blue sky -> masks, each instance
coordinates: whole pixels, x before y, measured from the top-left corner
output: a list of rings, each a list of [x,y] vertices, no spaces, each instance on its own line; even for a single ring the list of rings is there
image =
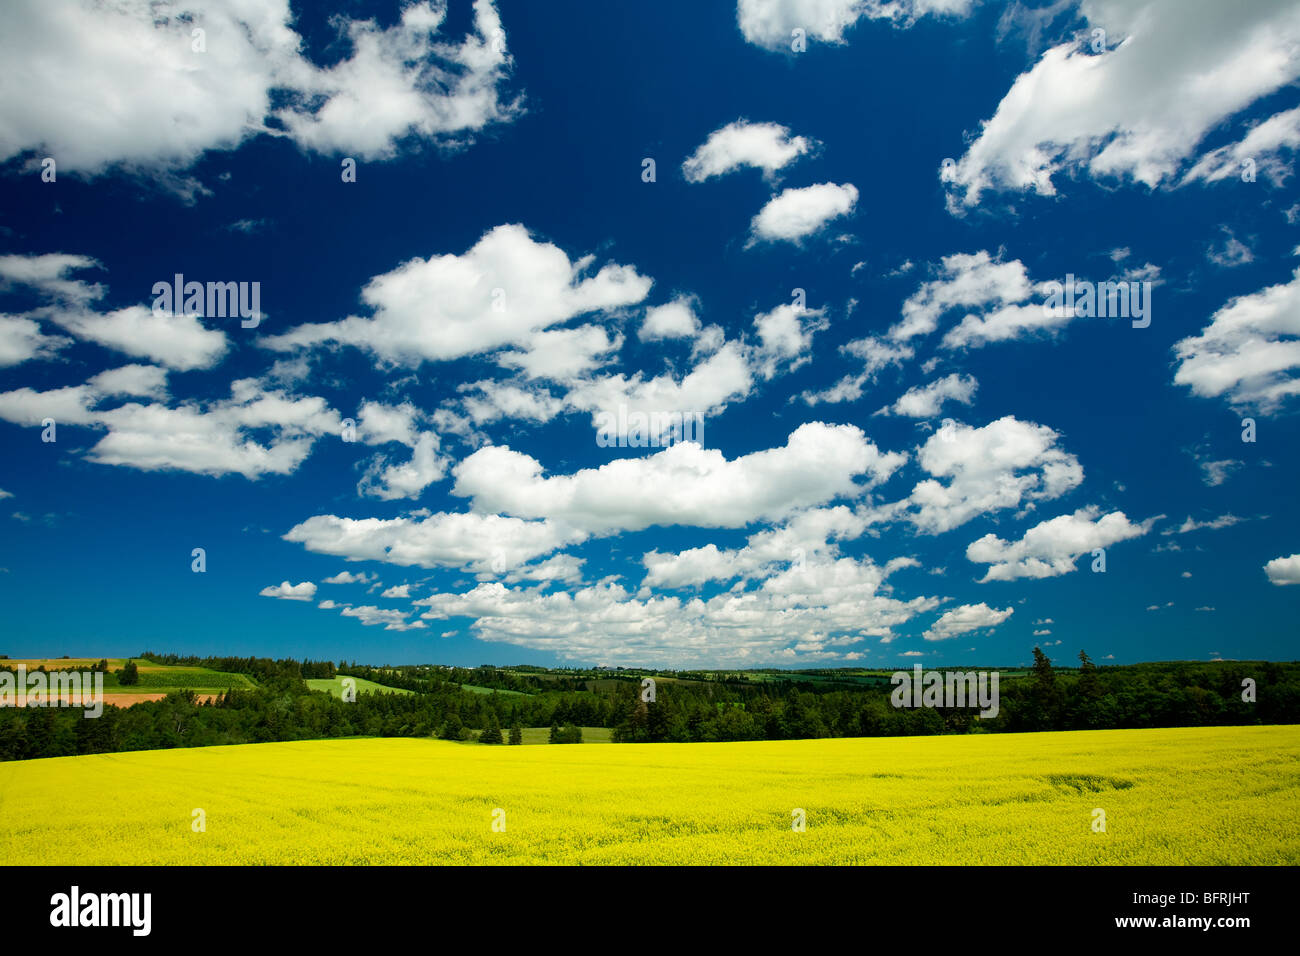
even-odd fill
[[[1022,663],[1036,643],[1058,658],[1294,658],[1300,553],[1300,204],[1293,171],[1300,139],[1300,12],[1283,2],[1239,10],[1158,0],[1022,6],[952,0],[611,4],[255,4],[191,0],[156,18],[144,2],[107,10],[70,2],[9,4],[1,14],[0,179],[0,582],[9,655],[128,654],[144,649],[404,661],[743,667]],[[179,272],[189,281],[258,283],[261,317],[186,313],[153,292]],[[1066,278],[1142,290],[1142,314],[1084,315],[1044,305]],[[703,424],[696,443],[636,432],[609,448],[595,426],[622,417]]]

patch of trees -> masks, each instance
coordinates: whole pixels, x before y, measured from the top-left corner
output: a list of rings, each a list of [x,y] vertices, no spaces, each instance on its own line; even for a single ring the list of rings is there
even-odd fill
[[[560,725],[552,724],[549,735],[549,744],[581,744],[583,740],[581,727],[571,724]]]
[[[133,686],[139,684],[140,680],[138,666],[133,660],[128,660],[124,667],[114,672],[119,686]]]

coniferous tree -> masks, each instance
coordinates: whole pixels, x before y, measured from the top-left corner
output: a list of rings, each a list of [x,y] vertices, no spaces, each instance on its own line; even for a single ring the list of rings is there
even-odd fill
[[[1079,654],[1080,666],[1079,690],[1086,696],[1095,696],[1097,689],[1096,667],[1085,651],[1081,650]]]
[[[522,728],[516,719],[510,728],[508,742],[511,745],[522,745]]]
[[[485,728],[479,736],[479,742],[485,744],[492,744],[499,745],[503,743],[503,739],[499,720],[494,710],[489,710]]]
[[[1058,683],[1050,660],[1038,646],[1033,649],[1034,663],[1031,674],[1033,680],[1032,701],[1034,713],[1033,729],[1043,730],[1054,729],[1057,725],[1057,720],[1060,704]]]
[[[463,728],[461,720],[457,714],[453,713],[447,717],[439,735],[443,739],[457,741],[461,740],[461,732]]]

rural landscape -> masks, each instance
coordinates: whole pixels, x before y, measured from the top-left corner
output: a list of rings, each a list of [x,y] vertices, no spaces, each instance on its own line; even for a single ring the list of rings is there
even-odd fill
[[[1294,0],[92,0],[0,0],[0,849],[15,878],[13,940],[57,949],[140,935],[191,948],[234,932],[293,946],[391,946],[389,926],[497,916],[540,927],[578,898],[597,897],[636,947],[691,934],[690,909],[712,932],[849,917],[869,942],[980,947],[985,938],[1064,948],[1092,931],[1263,929],[1287,938],[1300,842],[1300,2]],[[451,910],[438,866],[564,867],[525,894],[487,875],[471,902]],[[652,867],[714,867],[767,909],[734,911]]]
[[[1300,666],[1255,662],[1175,663],[1097,668],[1084,653],[1077,667],[1058,668],[1036,647],[1036,667],[1004,672],[998,716],[984,720],[969,709],[891,707],[891,674],[866,670],[687,672],[435,666],[375,667],[294,660],[185,658],[151,653],[127,660],[0,660],[6,672],[108,666],[103,716],[89,721],[73,708],[0,707],[0,803],[8,823],[0,838],[8,856],[28,845],[51,846],[41,862],[85,865],[571,863],[1271,865],[1300,863]],[[1245,701],[1247,682],[1255,680],[1259,701]]]

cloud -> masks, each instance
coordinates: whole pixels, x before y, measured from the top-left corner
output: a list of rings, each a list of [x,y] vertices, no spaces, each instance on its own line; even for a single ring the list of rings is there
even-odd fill
[[[1013,613],[1013,607],[1000,610],[991,608],[983,602],[977,604],[960,606],[946,612],[924,633],[923,638],[928,641],[937,641],[951,639],[973,631],[995,627],[1009,618]]]
[[[410,612],[371,606],[345,606],[340,611],[341,616],[356,618],[365,626],[384,625],[384,630],[403,631],[418,629],[424,629],[428,626],[422,621],[408,621]]]
[[[506,382],[483,380],[475,382],[461,384],[456,387],[464,396],[459,403],[474,425],[481,425],[503,419],[528,422],[545,423],[559,415],[565,408],[564,400],[556,397],[545,387],[529,388]]]
[[[678,298],[669,303],[649,308],[637,334],[641,341],[653,341],[680,338],[693,338],[700,332],[701,323],[695,314],[691,300],[687,298]]]
[[[86,454],[90,460],[103,464],[126,466],[148,471],[176,470],[215,476],[236,473],[253,480],[267,474],[291,474],[309,455],[316,439],[327,434],[340,435],[341,419],[320,397],[298,397],[265,387],[254,378],[233,381],[230,398],[203,404],[192,400],[172,407],[158,402],[131,402],[112,408],[99,407],[107,395],[95,385],[89,384],[39,392],[26,387],[0,394],[0,418],[21,425],[36,426],[49,416],[61,426],[78,425],[106,429],[106,433]],[[120,390],[122,376],[92,379]]]
[[[59,351],[72,343],[71,338],[43,333],[38,322],[23,316],[0,314],[0,367],[14,366],[36,358],[45,359],[54,357]]]
[[[85,312],[59,316],[58,321],[77,336],[130,355],[145,358],[178,371],[211,368],[224,356],[228,347],[227,336],[221,330],[208,329],[194,316],[153,311],[150,307],[135,305],[105,313]]]
[[[1232,514],[1226,514],[1219,517],[1203,521],[1197,521],[1188,516],[1178,528],[1169,528],[1162,531],[1162,535],[1182,534],[1203,529],[1210,529],[1215,530],[1233,526],[1246,520]]]
[[[545,518],[595,534],[680,524],[701,527],[741,527],[758,520],[773,520],[841,496],[856,497],[869,485],[884,480],[906,460],[902,454],[881,452],[854,426],[808,422],[792,432],[786,445],[727,460],[720,451],[691,442],[677,443],[652,455],[617,460],[569,475],[544,476],[539,461],[501,445],[478,450],[456,466],[453,494],[471,499],[475,511],[504,513],[526,518]],[[865,486],[856,480],[866,475]]]
[[[506,574],[504,579],[507,584],[516,583],[521,581],[558,582],[578,585],[582,580],[581,568],[586,559],[567,554],[559,554],[540,562],[521,567]]]
[[[298,69],[294,103],[275,114],[300,146],[325,153],[351,153],[367,159],[387,158],[397,152],[398,142],[408,136],[451,146],[461,136],[516,117],[521,112],[518,103],[504,101],[500,94],[511,63],[499,15],[490,0],[475,0],[472,32],[458,45],[434,41],[446,14],[446,4],[416,3],[403,9],[400,21],[387,29],[379,29],[373,20],[346,23],[354,55],[328,69]]]
[[[792,136],[788,128],[775,123],[755,123],[739,120],[714,131],[707,139],[681,166],[687,182],[698,183],[745,166],[761,169],[768,176],[811,151],[816,143],[802,136]]]
[[[852,213],[858,198],[858,189],[851,184],[822,183],[806,187],[786,189],[769,201],[752,220],[751,231],[755,240],[796,242],[817,232],[830,220]]]
[[[937,277],[924,283],[902,305],[902,319],[889,330],[890,339],[899,343],[935,332],[943,315],[959,310],[965,313],[959,324],[949,329],[940,342],[943,349],[953,351],[1037,336],[1052,336],[1077,317],[1089,317],[1102,311],[1099,301],[1110,307],[1102,314],[1127,313],[1132,292],[1134,313],[1145,300],[1144,314],[1150,315],[1149,292],[1160,280],[1160,269],[1149,263],[1139,267],[1131,267],[1094,285],[1087,281],[1077,307],[1071,290],[1068,305],[1063,297],[1066,284],[1056,281],[1032,283],[1021,260],[1003,262],[983,250],[968,254],[959,253],[942,258]],[[1147,300],[1136,298],[1145,291]],[[1135,289],[1134,283],[1147,283]]]
[[[469,592],[436,594],[414,603],[427,607],[426,620],[473,617],[473,631],[479,639],[533,649],[576,660],[600,660],[651,665],[771,663],[794,658],[812,661],[844,660],[844,648],[869,637],[888,638],[898,626],[938,605],[934,597],[901,601],[882,591],[885,570],[870,563],[842,559],[831,562],[811,562],[802,570],[789,569],[766,580],[756,591],[723,593],[708,600],[632,594],[616,584],[608,583],[546,594],[539,588],[510,588],[499,582],[481,583]]]
[[[1267,176],[1275,186],[1281,187],[1291,173],[1291,165],[1282,159],[1282,152],[1293,152],[1300,147],[1300,108],[1295,108],[1275,115],[1253,126],[1242,140],[1206,153],[1184,177],[1182,183],[1198,180],[1216,182],[1229,178],[1246,177],[1251,174]]]
[[[747,398],[753,386],[754,374],[749,355],[743,347],[734,342],[728,342],[698,364],[679,381],[671,374],[663,374],[647,380],[638,372],[629,377],[621,373],[604,376],[575,384],[564,398],[566,406],[577,410],[593,412],[593,425],[602,413],[616,416],[620,407],[626,408],[629,416],[635,413],[653,414],[696,413],[706,417],[719,413],[731,402]]]
[[[1177,361],[1174,384],[1189,386],[1200,397],[1226,397],[1233,406],[1252,407],[1266,413],[1275,410],[1289,397],[1300,393],[1300,312],[1300,268],[1290,281],[1230,300],[1211,317],[1210,323],[1198,335],[1182,339],[1173,346]]]
[[[1027,299],[1033,290],[1024,265],[1018,260],[1002,262],[996,260],[985,250],[970,254],[958,253],[942,258],[938,278],[924,283],[903,303],[901,320],[890,329],[889,338],[895,342],[902,342],[934,332],[942,315],[947,311],[958,308],[970,309],[988,306],[1003,308]],[[974,331],[963,334],[965,338],[975,339]]]
[[[450,459],[439,453],[440,439],[434,432],[424,432],[414,441],[409,461],[394,461],[386,456],[377,456],[372,459],[358,485],[358,493],[386,500],[417,498],[430,485],[443,479]]]
[[[80,338],[181,371],[213,367],[225,354],[229,345],[224,332],[206,328],[196,316],[166,312],[137,304],[105,313],[91,311],[90,304],[105,295],[105,286],[71,278],[73,272],[102,267],[90,257],[58,253],[26,256],[14,255],[0,257],[0,284],[28,286],[52,304],[33,311],[23,318],[29,325],[16,327],[19,335],[32,336],[31,318],[40,318],[56,322]],[[67,339],[38,338],[48,348],[67,343]]]
[[[232,232],[237,232],[250,235],[262,231],[268,226],[268,219],[253,219],[245,218],[234,222],[225,227]]]
[[[265,587],[259,592],[260,596],[272,597],[286,600],[303,601],[309,601],[314,598],[317,588],[315,583],[307,581],[294,585],[286,580],[279,585]]]
[[[1054,195],[1056,174],[1066,171],[1099,179],[1130,179],[1152,188],[1170,183],[1209,132],[1233,119],[1254,102],[1294,82],[1300,75],[1300,60],[1293,51],[1300,34],[1300,10],[1285,0],[1258,3],[1239,11],[1210,0],[1195,3],[1184,0],[1086,0],[1079,8],[1087,23],[1084,46],[1073,39],[1047,50],[1029,71],[1019,76],[958,162],[944,171],[953,210],[978,204],[987,190],[1032,190],[1041,195]]]
[[[1254,262],[1254,256],[1250,248],[1242,242],[1229,230],[1225,228],[1222,242],[1211,246],[1207,252],[1207,259],[1213,264],[1223,268],[1232,268]]]
[[[358,347],[394,364],[416,365],[422,360],[445,361],[511,346],[531,346],[535,333],[588,312],[611,310],[639,303],[648,294],[652,281],[637,274],[633,267],[609,264],[593,275],[586,274],[594,258],[589,256],[573,262],[559,247],[534,240],[522,225],[501,225],[485,233],[468,252],[413,259],[385,274],[372,278],[362,291],[362,301],[374,311],[370,318],[353,316],[334,322],[304,325],[262,341],[269,348],[286,351],[332,342]]]
[[[1083,482],[1083,470],[1076,457],[1056,446],[1059,435],[1050,428],[1006,416],[980,428],[950,422],[930,436],[918,452],[918,462],[931,477],[918,482],[907,499],[875,508],[876,520],[907,520],[923,533],[936,534],[953,529],[979,515],[1007,508],[1032,506],[1035,502],[1057,499]]]
[[[131,364],[99,373],[88,380],[87,385],[93,390],[105,396],[138,396],[162,399],[167,398],[167,370],[154,366]]]
[[[610,336],[606,329],[596,325],[584,325],[578,327],[531,332],[520,351],[511,350],[498,354],[497,361],[502,367],[519,369],[528,379],[545,378],[562,382],[571,381],[605,364],[611,355],[623,345],[622,335]]]
[[[842,505],[836,507],[808,509],[792,516],[780,527],[752,534],[743,548],[731,550],[720,549],[713,543],[676,553],[647,552],[642,559],[647,571],[643,585],[655,588],[697,588],[710,581],[725,581],[737,578],[769,578],[792,567],[806,568],[808,561],[830,560],[839,557],[836,541],[856,539],[866,530],[867,522],[862,514]],[[894,562],[889,571],[905,565]],[[907,563],[912,559],[895,559]]]
[[[1243,461],[1232,459],[1223,460],[1207,460],[1199,461],[1198,464],[1202,471],[1203,482],[1208,486],[1215,487],[1223,484],[1232,473],[1244,465]]]
[[[504,572],[569,544],[583,540],[585,535],[562,529],[550,521],[529,521],[494,514],[438,513],[419,519],[411,517],[356,519],[331,515],[315,515],[294,526],[283,536],[285,540],[303,545],[309,551],[360,560],[380,561],[394,565]]]
[[[992,581],[1010,581],[1023,578],[1038,579],[1058,576],[1075,571],[1075,562],[1080,556],[1148,533],[1155,519],[1134,524],[1119,510],[1102,516],[1096,507],[1086,507],[1042,522],[1027,530],[1019,541],[1008,542],[990,533],[969,545],[965,554],[969,561],[990,565],[980,583]]]
[[[747,42],[771,50],[790,50],[793,29],[803,30],[807,36],[829,44],[843,44],[845,31],[861,18],[890,20],[900,26],[909,26],[921,16],[965,16],[974,5],[975,0],[737,0],[737,19],[739,27]]]
[[[938,416],[945,402],[954,401],[964,405],[971,405],[978,386],[977,380],[971,375],[951,374],[923,386],[917,386],[904,393],[893,405],[882,408],[875,414],[880,415],[892,414],[914,418],[932,418]]]
[[[956,349],[982,346],[989,343],[1014,340],[1036,332],[1054,332],[1074,318],[1073,311],[1067,308],[1049,309],[1039,302],[1030,302],[1025,304],[1008,306],[996,309],[984,316],[966,315],[960,324],[945,334],[941,344],[947,349]]]
[[[123,0],[110,4],[82,2],[7,4],[0,7],[0,56],[28,93],[0,102],[0,161],[31,151],[56,158],[59,170],[97,176],[111,166],[178,173],[210,150],[230,150],[259,133],[288,136],[305,149],[375,160],[392,155],[407,137],[452,148],[486,125],[513,119],[520,109],[500,96],[510,65],[496,8],[486,0],[475,2],[472,31],[459,44],[436,40],[446,12],[444,4],[416,3],[405,8],[398,23],[383,29],[373,20],[337,20],[350,48],[348,56],[328,68],[320,68],[299,54],[305,40],[290,27],[294,17],[287,0],[252,3],[186,0],[164,7],[146,0]],[[196,50],[195,28],[205,31],[202,51]],[[192,182],[183,191],[202,190]]]
[[[375,575],[369,574],[364,572],[355,574],[351,572],[344,570],[330,577],[323,579],[322,583],[327,584],[345,584],[356,583],[367,584],[376,579]]]
[[[827,326],[823,309],[809,309],[788,302],[755,317],[753,324],[758,333],[757,372],[765,379],[771,379],[781,367],[790,371],[810,361],[813,334]]]
[[[822,391],[804,391],[800,397],[809,407],[823,402],[827,403],[852,402],[861,398],[865,386],[874,381],[880,371],[889,365],[900,365],[914,356],[914,350],[909,346],[889,344],[872,336],[848,342],[840,348],[840,352],[861,359],[865,366],[860,373],[846,376]]]
[[[403,584],[390,587],[381,593],[381,598],[399,599],[408,599],[410,596],[409,592],[410,584]]]
[[[394,442],[413,448],[419,439],[418,423],[422,416],[418,409],[408,401],[397,405],[388,405],[378,401],[363,400],[359,408],[356,424],[356,437],[366,444],[377,445]]]
[[[1300,553],[1288,556],[1275,558],[1265,564],[1264,569],[1269,581],[1273,584],[1281,586],[1295,584],[1300,584]]]
[[[98,261],[88,256],[59,253],[33,255],[0,255],[0,289],[16,285],[32,288],[48,299],[80,305],[99,299],[106,291],[103,285],[70,278],[72,272],[103,268]]]

